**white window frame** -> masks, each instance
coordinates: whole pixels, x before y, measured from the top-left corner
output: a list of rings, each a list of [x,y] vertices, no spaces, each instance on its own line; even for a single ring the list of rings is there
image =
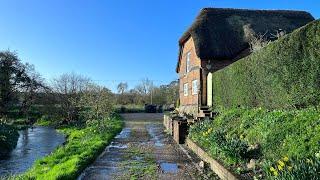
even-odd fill
[[[191,52],[189,52],[191,51],[187,52],[186,57],[186,73],[190,72],[191,67],[190,69],[190,63],[191,59],[190,61],[191,56]]]
[[[198,93],[198,80],[196,79],[197,80],[193,80],[192,83],[192,95],[197,95]]]
[[[183,86],[183,88],[184,96],[188,96],[188,83],[185,83]]]

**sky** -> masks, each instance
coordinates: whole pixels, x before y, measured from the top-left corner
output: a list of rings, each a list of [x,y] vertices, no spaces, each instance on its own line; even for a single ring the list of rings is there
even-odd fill
[[[66,0],[0,0],[0,50],[7,50],[16,51],[23,62],[28,62],[35,65],[36,70],[49,81],[64,73],[73,72],[87,76],[97,83],[114,90],[119,82],[128,82],[130,88],[134,87],[141,79],[146,78],[153,80],[156,85],[168,83],[178,78],[175,69],[177,63],[178,47],[178,40],[183,33],[191,24],[201,9],[205,7],[260,9],[277,9],[304,10],[310,12],[316,19],[320,18],[320,0],[314,0]]]

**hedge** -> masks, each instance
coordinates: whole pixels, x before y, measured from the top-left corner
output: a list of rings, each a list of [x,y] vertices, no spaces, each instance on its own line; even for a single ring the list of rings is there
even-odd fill
[[[225,68],[213,73],[213,101],[214,107],[233,107],[237,106],[250,107],[264,107],[270,109],[280,109],[302,108],[315,105],[319,105],[320,99],[320,20],[316,20],[297,30],[271,43],[259,51],[255,52]]]

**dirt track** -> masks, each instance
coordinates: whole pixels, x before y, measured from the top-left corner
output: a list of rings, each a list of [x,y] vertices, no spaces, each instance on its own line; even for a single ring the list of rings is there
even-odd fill
[[[204,179],[193,162],[200,162],[196,159],[190,160],[188,157],[176,143],[174,143],[171,137],[164,133],[162,122],[163,114],[153,114],[135,113],[133,114],[125,114],[121,115],[125,118],[125,127],[123,130],[105,150],[96,161],[83,172],[79,179],[163,179]]]

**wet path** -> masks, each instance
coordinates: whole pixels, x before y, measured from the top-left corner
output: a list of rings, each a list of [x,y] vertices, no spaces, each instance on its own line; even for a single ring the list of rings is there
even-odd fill
[[[162,114],[124,114],[123,116],[126,120],[126,124],[123,130],[106,149],[94,163],[85,170],[79,178],[80,179],[100,179],[166,179],[201,179],[196,168],[184,152],[180,149],[178,145],[174,143],[172,138],[165,134],[163,130],[162,120],[163,116]]]

